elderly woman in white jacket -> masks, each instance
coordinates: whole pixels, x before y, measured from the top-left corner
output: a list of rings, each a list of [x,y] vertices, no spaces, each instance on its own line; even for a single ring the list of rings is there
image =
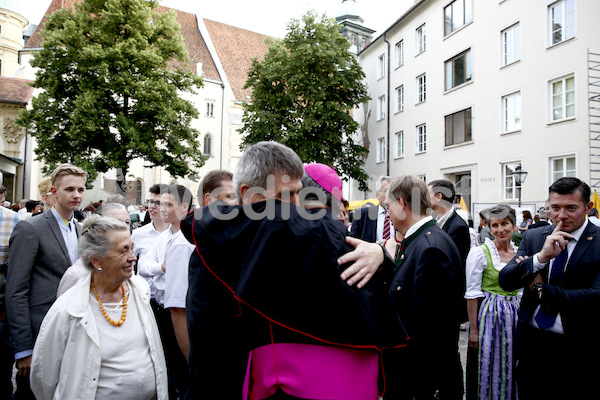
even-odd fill
[[[94,215],[86,218],[79,244],[79,254],[90,273],[55,301],[44,319],[34,348],[31,370],[31,388],[37,399],[168,399],[166,368],[159,332],[149,303],[150,293],[147,283],[131,273],[135,259],[129,228],[118,220]]]

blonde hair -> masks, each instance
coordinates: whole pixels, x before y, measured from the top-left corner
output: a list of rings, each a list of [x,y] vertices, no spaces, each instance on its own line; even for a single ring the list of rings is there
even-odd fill
[[[62,164],[55,168],[50,177],[51,181],[51,186],[56,188],[59,185],[61,178],[67,175],[75,175],[80,176],[87,180],[87,172],[80,168],[76,166],[69,164]]]
[[[49,177],[44,179],[38,184],[38,189],[41,197],[46,195],[50,192],[51,184],[51,180]]]

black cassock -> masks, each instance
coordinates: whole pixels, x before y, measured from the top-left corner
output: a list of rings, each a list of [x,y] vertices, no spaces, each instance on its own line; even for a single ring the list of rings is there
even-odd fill
[[[305,343],[337,345],[378,351],[383,348],[404,346],[407,334],[397,316],[387,290],[377,275],[362,289],[351,288],[339,278],[345,267],[336,265],[338,257],[353,249],[345,243],[346,228],[325,209],[306,210],[273,199],[247,206],[210,205],[189,215],[181,224],[185,236],[197,247],[190,260],[188,299],[186,309],[190,339],[190,384],[186,399],[211,398],[240,399],[249,350],[270,343]],[[316,219],[314,213],[326,214]]]

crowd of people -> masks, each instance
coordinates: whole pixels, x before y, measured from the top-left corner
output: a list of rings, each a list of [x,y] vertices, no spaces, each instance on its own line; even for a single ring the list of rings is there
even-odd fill
[[[576,178],[561,178],[549,187],[547,204],[532,217],[528,210],[520,225],[514,209],[503,203],[481,211],[478,233],[459,209],[453,183],[443,178],[426,183],[414,176],[379,177],[375,188],[378,204],[349,212],[340,177],[332,167],[317,163],[303,164],[291,148],[272,142],[261,142],[246,149],[233,172],[214,170],[205,175],[195,196],[182,184],[150,186],[147,203],[130,210],[119,195],[83,208],[87,173],[74,165],[62,164],[40,186],[41,201],[26,201],[24,215],[0,206],[0,262],[2,266],[0,308],[0,397],[27,399],[116,398],[129,399],[338,399],[342,400],[477,399],[593,398],[600,347],[594,339],[600,295],[600,232],[588,185]],[[462,367],[457,345],[461,326],[469,330],[466,372]],[[16,368],[16,388],[12,388],[13,363]]]

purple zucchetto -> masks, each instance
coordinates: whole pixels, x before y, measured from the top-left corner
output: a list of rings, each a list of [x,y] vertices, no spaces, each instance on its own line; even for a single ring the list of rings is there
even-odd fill
[[[304,166],[306,172],[314,181],[335,198],[340,201],[342,201],[342,182],[338,174],[332,167],[319,163],[311,163]]]

